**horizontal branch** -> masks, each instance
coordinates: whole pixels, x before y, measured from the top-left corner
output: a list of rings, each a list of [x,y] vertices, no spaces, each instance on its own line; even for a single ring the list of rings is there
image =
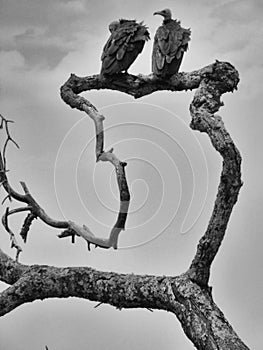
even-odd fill
[[[163,277],[153,276],[143,276],[131,274],[120,274],[108,272],[97,271],[91,268],[85,267],[71,267],[61,268],[43,265],[33,265],[26,268],[22,268],[23,273],[18,280],[14,278],[10,287],[0,294],[0,316],[4,315],[22,304],[36,300],[41,300],[55,297],[59,298],[76,297],[109,304],[119,309],[124,308],[128,308],[147,307],[153,309],[161,309],[165,307],[163,297],[167,298],[165,285]],[[12,266],[13,270],[18,267]],[[0,279],[4,278],[0,274]],[[150,293],[154,291],[154,295]]]
[[[203,350],[207,349],[242,350],[248,349],[238,337],[221,312],[214,303],[209,292],[192,282],[187,275],[176,276],[178,277],[126,274],[98,271],[88,267],[69,267],[61,268],[43,265],[24,266],[14,262],[9,264],[15,275],[20,275],[20,279],[13,278],[12,285],[0,294],[0,317],[21,305],[36,300],[42,300],[48,298],[61,298],[76,297],[114,306],[118,309],[143,308],[154,310],[163,310],[174,313],[181,323],[186,334],[195,345],[197,349]],[[5,254],[0,251],[0,259],[6,259]],[[0,280],[3,277],[0,272]]]
[[[61,88],[61,96],[64,101],[73,108],[79,108],[83,103],[85,104],[87,100],[77,95],[84,91],[105,89],[116,90],[130,95],[137,99],[138,98],[145,96],[157,91],[177,91],[190,90],[198,88],[201,81],[212,73],[214,64],[212,64],[198,70],[187,73],[183,72],[177,74],[168,79],[163,80],[152,74],[148,75],[144,75],[140,74],[136,76],[128,74],[118,74],[111,77],[106,77],[99,75],[95,75],[84,77],[79,77],[72,73],[71,76]],[[88,102],[89,106],[96,108],[89,102]]]

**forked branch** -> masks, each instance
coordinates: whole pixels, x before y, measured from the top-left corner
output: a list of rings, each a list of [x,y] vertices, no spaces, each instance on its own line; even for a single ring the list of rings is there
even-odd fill
[[[121,74],[108,78],[97,75],[81,78],[72,74],[68,80],[61,88],[61,96],[64,101],[73,108],[84,111],[96,109],[89,101],[77,95],[82,92],[94,89],[112,89],[127,93],[137,98],[150,94],[155,91],[164,90],[177,91],[197,89],[190,107],[192,119],[190,128],[207,133],[214,147],[223,156],[223,165],[219,187],[213,213],[206,232],[199,242],[197,252],[192,262],[188,272],[192,279],[202,285],[207,285],[210,271],[211,264],[222,242],[233,207],[237,200],[239,190],[242,184],[240,168],[241,158],[239,153],[224,125],[220,116],[215,114],[223,104],[220,99],[223,93],[235,91],[239,81],[238,71],[229,63],[216,61],[215,63],[196,71],[188,73],[183,72],[175,75],[169,79],[163,80],[157,78],[153,75],[146,76],[140,75],[136,76],[127,74]]]
[[[210,138],[214,147],[224,157],[223,166],[218,193],[213,213],[206,232],[199,243],[196,255],[188,272],[192,279],[203,285],[208,284],[210,266],[216,254],[223,239],[229,218],[238,195],[241,185],[240,166],[241,158],[230,136],[227,132],[221,119],[216,113],[222,104],[220,100],[221,95],[237,88],[238,80],[238,73],[233,66],[228,63],[215,61],[215,63],[196,71],[188,73],[179,73],[167,80],[158,79],[152,75],[146,76],[121,75],[111,78],[96,76],[81,78],[71,75],[69,79],[61,88],[61,97],[71,107],[86,113],[94,121],[96,136],[96,161],[110,161],[115,168],[120,194],[120,206],[118,218],[107,239],[103,239],[96,236],[91,229],[84,225],[79,225],[71,221],[63,221],[55,220],[48,216],[31,195],[25,183],[21,183],[25,194],[18,193],[13,190],[8,182],[6,172],[6,162],[0,156],[1,183],[10,197],[27,204],[31,215],[27,216],[22,233],[23,239],[26,239],[30,224],[34,218],[39,218],[48,225],[65,230],[58,236],[62,238],[71,236],[74,241],[75,234],[85,239],[87,243],[106,248],[112,247],[117,248],[119,234],[125,227],[130,198],[125,172],[125,163],[120,161],[115,155],[112,149],[104,152],[104,133],[103,124],[104,118],[92,103],[78,94],[83,91],[108,88],[118,90],[132,95],[136,98],[146,95],[158,90],[167,90],[178,91],[198,88],[190,108],[192,118],[191,127],[202,132],[206,132]],[[9,131],[7,126],[7,140],[12,141]],[[4,215],[7,223],[8,212]]]
[[[12,285],[0,294],[0,316],[6,314],[20,305],[35,300],[54,297],[63,298],[72,296],[112,305],[117,308],[134,308],[161,309],[174,313],[180,322],[185,333],[198,350],[249,350],[237,335],[213,300],[211,290],[208,286],[210,267],[224,237],[228,221],[242,184],[240,170],[241,157],[221,119],[216,113],[222,104],[221,95],[236,88],[239,80],[238,73],[230,63],[218,62],[192,73],[179,73],[167,81],[157,79],[152,76],[119,75],[111,79],[107,79],[96,76],[81,78],[72,75],[61,89],[61,96],[67,104],[84,112],[92,118],[95,124],[96,136],[96,161],[111,161],[115,168],[120,192],[120,210],[118,218],[108,240],[102,240],[95,236],[87,226],[81,226],[71,221],[65,222],[55,220],[49,217],[33,198],[24,183],[21,183],[25,194],[19,194],[12,189],[7,181],[6,172],[2,162],[1,182],[7,192],[12,198],[28,204],[19,211],[26,211],[53,227],[64,229],[60,237],[80,235],[88,242],[100,245],[101,247],[116,246],[120,230],[124,229],[129,203],[129,194],[124,171],[125,163],[120,162],[111,150],[104,151],[103,117],[89,101],[77,95],[82,91],[107,88],[122,91],[137,98],[159,90],[179,91],[197,88],[190,110],[192,118],[191,128],[207,133],[214,147],[223,156],[223,165],[218,192],[213,212],[206,231],[198,245],[196,254],[188,271],[179,276],[145,276],[97,271],[87,267],[76,267],[58,268],[50,266],[26,266],[14,261],[0,250],[0,280]],[[24,225],[28,228],[33,220],[32,216],[28,216]],[[6,219],[16,211],[9,210]]]
[[[60,238],[71,236],[73,243],[76,235],[87,241],[88,249],[90,249],[90,244],[94,244],[96,247],[117,249],[118,245],[118,240],[120,232],[125,229],[125,225],[130,201],[130,196],[125,174],[125,166],[128,164],[120,161],[115,155],[112,149],[108,151],[104,151],[104,136],[103,123],[104,117],[98,113],[95,107],[85,104],[82,109],[94,120],[96,135],[96,161],[108,161],[112,163],[115,169],[120,195],[120,207],[118,217],[107,239],[96,237],[86,225],[81,226],[71,221],[62,221],[51,218],[41,207],[33,197],[29,191],[27,186],[23,181],[21,184],[24,194],[20,194],[13,189],[10,184],[7,177],[6,162],[6,151],[8,143],[11,142],[18,146],[10,135],[8,125],[11,121],[7,120],[0,114],[1,120],[0,128],[5,126],[6,138],[2,154],[0,151],[0,181],[7,193],[6,199],[12,200],[13,199],[28,204],[28,206],[23,208],[17,208],[11,211],[7,208],[2,220],[3,225],[10,236],[11,246],[17,249],[16,259],[17,261],[22,249],[17,240],[16,236],[10,228],[8,222],[8,217],[13,214],[23,211],[30,211],[26,217],[20,233],[22,239],[26,242],[30,227],[34,219],[39,218],[48,225],[57,228],[65,230],[57,236]]]

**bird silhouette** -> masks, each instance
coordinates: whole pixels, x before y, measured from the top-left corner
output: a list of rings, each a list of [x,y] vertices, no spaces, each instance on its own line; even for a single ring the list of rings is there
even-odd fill
[[[150,39],[150,36],[146,26],[142,22],[138,23],[134,20],[119,19],[119,21],[115,21],[110,24],[109,27],[111,34],[104,47],[103,52],[101,58],[102,61],[101,72],[102,75],[111,75],[123,72],[127,73],[128,68],[130,67],[137,57],[142,51],[146,41]]]
[[[183,58],[184,53],[188,48],[188,43],[190,40],[191,31],[188,29],[182,28],[179,21],[172,18],[171,9],[165,9],[154,13],[154,15],[160,15],[164,17],[162,25],[157,29],[154,39],[152,55],[152,72],[156,75],[163,78],[168,77],[178,72]]]

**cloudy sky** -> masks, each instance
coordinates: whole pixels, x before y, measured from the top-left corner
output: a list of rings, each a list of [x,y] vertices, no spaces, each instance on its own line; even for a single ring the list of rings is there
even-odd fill
[[[154,11],[169,7],[184,27],[192,29],[192,40],[181,69],[187,71],[198,69],[217,60],[230,61],[239,70],[241,79],[238,92],[223,96],[225,104],[220,113],[243,157],[242,169],[244,185],[230,221],[224,242],[214,262],[211,279],[215,300],[242,339],[252,349],[261,349],[263,340],[261,325],[263,319],[262,296],[262,228],[261,220],[263,199],[262,172],[261,102],[263,73],[262,55],[263,39],[263,3],[259,0],[197,0],[176,1],[76,0],[0,0],[0,88],[1,114],[15,121],[11,132],[20,146],[20,151],[10,146],[8,156],[9,176],[13,186],[19,190],[19,181],[24,180],[35,197],[50,215],[58,219],[66,218],[88,226],[98,235],[106,237],[115,220],[118,207],[118,193],[113,170],[110,164],[95,164],[93,122],[76,110],[72,110],[60,99],[59,89],[72,72],[82,77],[99,73],[101,51],[108,36],[108,24],[115,19],[124,18],[144,20],[153,36],[162,19],[151,15]],[[117,155],[128,162],[127,175],[132,195],[131,210],[127,223],[127,230],[121,234],[119,251],[96,250],[88,252],[85,243],[80,240],[74,245],[56,238],[57,231],[44,226],[41,222],[34,223],[28,242],[21,257],[23,263],[52,264],[58,266],[90,266],[101,270],[147,274],[175,275],[184,271],[189,265],[196,249],[196,245],[209,220],[219,178],[221,159],[212,148],[206,135],[192,132],[188,126],[190,119],[188,108],[194,92],[181,93],[159,92],[136,101],[130,97],[114,91],[94,91],[84,94],[106,117],[105,126],[106,149],[114,146]],[[159,348],[188,350],[193,348],[172,314],[140,310],[118,311],[106,304],[94,309],[95,303],[76,299],[35,302],[21,307],[0,319],[0,348],[5,350],[44,349],[46,344],[52,350],[87,349]],[[133,74],[150,74],[152,41],[146,44],[143,52],[130,69]],[[13,256],[7,234],[1,229],[1,248]],[[19,230],[23,217],[19,216],[10,223],[14,230]]]

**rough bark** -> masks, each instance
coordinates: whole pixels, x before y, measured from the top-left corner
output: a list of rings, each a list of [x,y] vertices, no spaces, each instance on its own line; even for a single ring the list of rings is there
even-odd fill
[[[153,76],[146,76],[118,75],[111,79],[107,79],[97,76],[82,78],[72,75],[66,83],[61,87],[61,97],[69,105],[82,111],[88,109],[97,110],[92,104],[77,94],[92,89],[111,89],[125,92],[137,98],[159,90],[178,91],[192,89],[197,89],[190,107],[192,129],[207,133],[214,148],[222,155],[223,163],[218,191],[212,215],[206,231],[199,242],[196,253],[187,271],[179,276],[147,276],[97,271],[87,267],[76,267],[60,268],[49,266],[26,266],[12,260],[4,252],[0,251],[0,280],[4,281],[10,285],[0,296],[0,316],[4,315],[24,303],[39,299],[58,297],[62,298],[71,297],[77,297],[109,304],[119,309],[124,308],[138,308],[161,309],[175,314],[182,326],[185,333],[197,349],[204,350],[216,349],[221,350],[248,349],[235,332],[213,300],[211,289],[208,285],[211,264],[222,242],[233,207],[237,200],[239,190],[242,184],[240,169],[241,157],[222,121],[221,117],[215,114],[222,104],[220,98],[222,94],[234,90],[239,82],[238,73],[230,63],[218,62],[194,72],[177,74],[168,81],[160,80]]]
[[[190,110],[192,117],[191,128],[203,132],[207,133],[214,148],[221,154],[223,161],[220,181],[212,215],[205,233],[198,245],[196,254],[191,264],[189,272],[192,278],[200,284],[207,285],[209,278],[210,266],[222,242],[227,226],[233,207],[237,200],[239,191],[242,185],[241,176],[241,157],[239,152],[225,127],[221,117],[215,114],[219,109],[222,104],[220,98],[223,93],[236,88],[239,80],[236,71],[229,65],[215,65],[214,71],[212,75],[201,82],[199,87],[190,106]]]
[[[26,266],[13,261],[0,250],[0,261],[2,266],[0,278],[12,285],[0,294],[0,317],[22,304],[47,298],[59,298],[76,297],[109,304],[119,309],[126,308],[144,308],[162,310],[174,313],[181,323],[186,335],[198,349],[222,349],[226,350],[239,349],[248,349],[239,338],[225,318],[223,314],[215,304],[209,290],[201,287],[195,283],[185,274],[176,277],[166,276],[157,276],[126,274],[119,274],[111,272],[102,272],[86,267],[71,267],[61,268],[43,265]]]

